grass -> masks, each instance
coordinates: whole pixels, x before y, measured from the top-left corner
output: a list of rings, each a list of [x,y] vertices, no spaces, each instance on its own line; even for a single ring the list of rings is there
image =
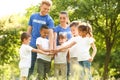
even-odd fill
[[[17,67],[13,65],[9,64],[5,64],[7,65],[0,65],[0,80],[19,80],[19,74],[20,74],[18,66]],[[57,78],[53,76],[54,74],[54,66],[52,65],[51,69],[51,73],[49,77],[48,76],[46,80],[66,80],[61,77],[61,76]],[[102,78],[98,71],[96,69],[92,68],[93,80],[102,80]],[[31,80],[36,80],[37,75],[36,66],[35,67],[35,71],[33,75],[31,76]],[[73,74],[70,78],[69,76],[69,80],[81,80],[79,79],[78,79],[78,75],[77,74],[75,75],[73,77]],[[118,79],[113,78],[115,77],[108,77],[110,78],[106,80],[120,80],[120,78]],[[80,69],[76,66],[74,66],[75,71],[79,71]]]

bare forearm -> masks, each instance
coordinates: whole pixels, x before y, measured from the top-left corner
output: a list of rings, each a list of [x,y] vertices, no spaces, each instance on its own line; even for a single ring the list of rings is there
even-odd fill
[[[53,48],[53,37],[54,39],[53,34],[53,30],[51,29],[49,29],[49,47],[51,51]]]
[[[37,43],[37,47],[40,51],[41,50],[45,52],[49,52],[51,50],[47,49],[44,49],[38,44]]]
[[[41,54],[45,54],[47,53],[43,51],[38,49],[32,49],[32,52],[41,53]]]
[[[94,58],[97,52],[97,48],[96,48],[95,44],[92,45],[93,51],[91,57]]]
[[[31,34],[32,30],[32,27],[30,25],[27,30],[27,33]]]
[[[91,57],[94,58],[96,54],[97,50],[97,49],[93,51]]]
[[[57,38],[57,34],[58,33],[54,32],[54,36],[53,43],[53,49],[56,49]]]
[[[58,48],[58,51],[61,51],[66,50],[76,44],[76,42],[71,42],[71,43],[65,46],[62,46]]]

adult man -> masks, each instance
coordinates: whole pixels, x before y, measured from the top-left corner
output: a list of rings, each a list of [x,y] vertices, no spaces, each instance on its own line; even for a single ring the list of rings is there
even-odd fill
[[[54,26],[54,22],[50,15],[48,15],[48,14],[50,10],[51,5],[52,7],[52,1],[50,0],[42,0],[40,7],[40,12],[38,13],[32,14],[30,17],[29,22],[29,26],[27,30],[28,33],[31,34],[31,39],[30,46],[34,47],[35,49],[36,47],[36,40],[39,36],[40,38],[40,34],[39,31],[42,25],[45,24],[49,27],[49,35],[50,49],[53,49],[53,30],[52,30]],[[33,53],[32,54],[31,68],[29,70],[29,76],[33,73],[34,69],[34,67],[37,55]]]

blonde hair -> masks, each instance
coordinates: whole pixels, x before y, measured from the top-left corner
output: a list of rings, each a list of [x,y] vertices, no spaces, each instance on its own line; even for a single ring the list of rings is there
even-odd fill
[[[50,0],[42,0],[40,4],[40,6],[44,4],[49,5],[47,6],[52,6],[52,1]]]
[[[70,23],[70,27],[75,26],[76,27],[82,22],[78,21],[73,21]]]

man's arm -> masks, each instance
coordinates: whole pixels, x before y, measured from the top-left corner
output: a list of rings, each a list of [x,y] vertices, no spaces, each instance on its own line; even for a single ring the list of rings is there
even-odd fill
[[[56,32],[52,33],[54,34],[53,45],[53,49],[56,49],[57,37],[57,33]]]
[[[32,26],[29,26],[27,30],[27,33],[31,34],[32,30]]]
[[[53,34],[53,30],[51,29],[49,29],[49,37],[48,35],[49,41],[49,46],[50,50],[53,50],[53,38],[54,38]]]

